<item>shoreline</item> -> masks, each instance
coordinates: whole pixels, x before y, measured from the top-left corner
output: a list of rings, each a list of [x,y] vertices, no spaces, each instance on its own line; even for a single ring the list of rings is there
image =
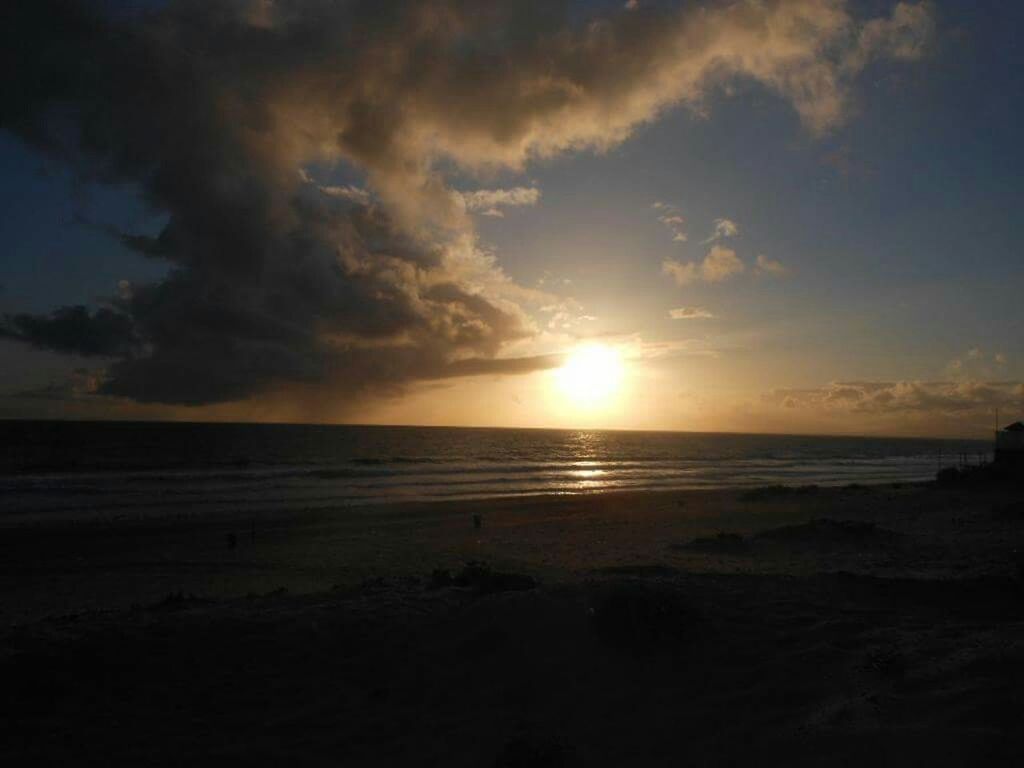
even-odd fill
[[[250,512],[214,511],[141,514],[137,515],[89,513],[76,517],[74,512],[49,512],[11,513],[0,517],[0,531],[20,528],[71,527],[130,525],[153,526],[160,522],[221,523],[230,521],[267,520],[302,520],[351,512],[362,513],[377,510],[386,515],[396,512],[417,512],[442,511],[446,508],[473,508],[486,506],[492,511],[499,509],[522,511],[530,507],[542,507],[608,498],[624,501],[656,501],[678,497],[711,495],[734,496],[776,489],[799,493],[811,489],[815,492],[855,491],[865,489],[894,491],[935,487],[934,479],[788,484],[783,483],[666,488],[618,488],[557,492],[515,493],[472,497],[412,499],[390,498],[354,500],[332,505],[303,507],[300,501],[292,507],[284,506]],[[443,514],[454,513],[452,509]]]
[[[100,520],[173,518],[181,515],[180,509],[214,518],[232,516],[222,506],[255,507],[254,515],[290,514],[299,511],[322,511],[436,504],[478,504],[539,501],[618,494],[661,494],[719,492],[749,492],[768,487],[829,489],[866,486],[912,486],[935,481],[933,471],[901,476],[875,476],[868,472],[836,478],[818,475],[795,478],[785,476],[740,482],[734,477],[718,481],[705,478],[687,481],[663,480],[633,482],[609,479],[604,486],[586,487],[587,480],[577,481],[576,487],[502,490],[505,481],[492,481],[494,490],[440,494],[426,489],[444,487],[444,483],[426,483],[423,495],[402,493],[402,483],[377,495],[347,496],[335,489],[329,480],[322,481],[324,496],[303,496],[299,489],[280,490],[270,485],[265,491],[284,494],[272,499],[261,498],[259,489],[246,487],[247,475],[234,476],[217,473],[214,479],[228,484],[203,490],[212,478],[183,471],[179,478],[172,469],[121,478],[119,484],[106,484],[104,472],[0,475],[0,484],[8,483],[6,490],[13,495],[5,510],[0,507],[0,529],[43,520],[76,522],[92,518]],[[151,500],[139,502],[140,480],[149,481]],[[182,484],[186,487],[195,486],[187,498],[175,498]],[[63,496],[58,507],[48,508],[53,498]],[[263,480],[292,479],[290,474],[282,478],[268,477]],[[469,481],[455,479],[455,488]],[[19,501],[30,506],[19,510]],[[72,487],[67,491],[61,483]]]

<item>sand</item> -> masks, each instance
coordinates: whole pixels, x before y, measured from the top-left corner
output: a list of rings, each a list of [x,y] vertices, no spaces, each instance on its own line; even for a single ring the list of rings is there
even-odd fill
[[[1024,495],[1013,489],[876,486],[826,489],[642,493],[393,506],[201,519],[187,514],[162,520],[16,521],[1,529],[0,758],[6,764],[508,765],[920,765],[1009,764],[1024,757],[1024,596],[1020,552],[1024,551]]]

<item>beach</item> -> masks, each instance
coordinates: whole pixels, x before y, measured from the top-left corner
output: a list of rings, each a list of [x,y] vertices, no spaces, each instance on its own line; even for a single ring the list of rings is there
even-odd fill
[[[486,0],[15,0],[3,4],[0,147],[0,766],[573,768],[1024,765],[1024,266],[1018,210],[1024,189],[1022,4],[923,0]]]
[[[382,505],[305,512],[169,516],[161,518],[9,521],[2,531],[3,657],[6,764],[199,764],[398,765],[720,765],[783,761],[793,764],[999,764],[1024,753],[1024,605],[1019,554],[1024,550],[1024,502],[1017,488],[892,484],[598,494]]]

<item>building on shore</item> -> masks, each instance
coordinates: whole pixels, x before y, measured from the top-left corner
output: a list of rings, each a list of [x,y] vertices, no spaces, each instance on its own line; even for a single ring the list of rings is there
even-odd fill
[[[994,457],[996,462],[1002,464],[1009,464],[1024,465],[1024,422],[1018,421],[996,432],[995,449]]]

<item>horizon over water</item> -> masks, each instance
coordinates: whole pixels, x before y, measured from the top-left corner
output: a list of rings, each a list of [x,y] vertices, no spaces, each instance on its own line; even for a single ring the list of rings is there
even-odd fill
[[[964,453],[979,459],[992,449],[987,441],[942,439],[516,428],[93,421],[0,421],[0,515],[129,516],[223,512],[244,507],[253,511],[300,510],[403,501],[427,501],[638,490],[920,481],[933,478],[938,467]]]

